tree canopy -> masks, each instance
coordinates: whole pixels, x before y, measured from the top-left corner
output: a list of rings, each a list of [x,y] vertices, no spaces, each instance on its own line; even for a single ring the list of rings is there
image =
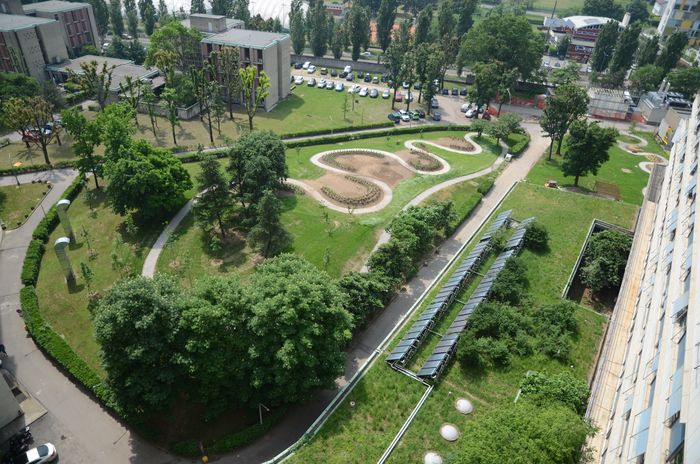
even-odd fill
[[[622,20],[624,13],[624,8],[619,3],[615,3],[614,0],[584,0],[584,4],[581,12],[583,15],[598,16],[610,18],[617,20]]]
[[[582,281],[594,291],[599,291],[606,288],[614,288],[620,286],[631,246],[631,238],[625,234],[614,230],[607,230],[593,235],[590,240],[584,256],[584,266],[582,270]]]
[[[187,28],[177,21],[172,21],[160,27],[151,35],[145,63],[150,66],[158,66],[156,54],[160,51],[165,51],[173,53],[175,58],[174,63],[175,67],[181,71],[186,71],[193,61],[199,52],[199,48],[202,37],[200,32],[192,28]]]
[[[694,67],[690,67],[688,68],[681,68],[672,70],[667,77],[671,87],[671,89],[681,93],[688,99],[692,101],[695,95],[700,89],[700,68]]]
[[[688,37],[686,33],[682,31],[677,31],[670,35],[665,42],[665,47],[662,51],[656,58],[655,64],[663,68],[667,72],[676,67],[684,49],[688,42]]]
[[[575,84],[565,84],[558,87],[554,96],[548,99],[544,113],[539,123],[545,132],[552,140],[550,147],[549,156],[551,158],[554,142],[558,140],[557,150],[557,154],[561,154],[561,148],[564,137],[574,121],[578,120],[586,115],[588,110],[589,97],[585,89]]]
[[[602,128],[598,122],[574,121],[571,125],[567,142],[567,148],[562,165],[562,170],[565,176],[575,176],[574,186],[578,186],[579,177],[591,174],[596,175],[598,170],[609,158],[608,150],[614,144],[619,132],[613,128]]]
[[[602,72],[607,69],[613,55],[618,36],[618,31],[619,27],[617,22],[613,21],[608,21],[603,27],[597,38],[593,54],[591,57],[591,66],[594,71],[598,72]]]
[[[665,73],[663,69],[652,64],[647,64],[637,68],[631,73],[629,78],[630,82],[630,86],[635,92],[644,93],[658,88],[663,79]]]

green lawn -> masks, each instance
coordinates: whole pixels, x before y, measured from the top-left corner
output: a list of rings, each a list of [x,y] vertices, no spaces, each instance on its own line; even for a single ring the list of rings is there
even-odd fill
[[[0,187],[0,222],[4,223],[8,229],[13,229],[19,226],[38,204],[46,193],[50,189],[50,185],[39,183],[29,183],[18,186],[15,185]]]
[[[328,210],[308,195],[298,194],[283,198],[283,222],[294,237],[291,251],[303,257],[320,268],[324,268],[333,276],[338,276],[348,271],[361,268],[382,230],[407,202],[426,189],[445,180],[480,170],[492,164],[496,160],[494,142],[483,136],[485,151],[479,155],[462,155],[444,150],[434,149],[449,162],[452,168],[448,173],[436,176],[423,175],[404,180],[395,187],[391,203],[381,211],[370,214],[354,215]],[[183,224],[177,234],[167,244],[158,264],[158,272],[167,272],[178,277],[186,284],[198,275],[235,272],[245,278],[256,260],[248,248],[237,242],[217,256],[208,253],[200,228],[190,220]],[[373,138],[329,145],[323,145],[287,150],[287,161],[292,179],[314,179],[322,176],[325,171],[309,162],[310,157],[322,151],[338,148],[375,148],[394,152],[403,149],[404,140],[421,138],[421,133],[397,136]],[[450,190],[458,212],[466,213],[474,203],[474,198],[467,195],[475,188],[470,185],[463,190]],[[445,136],[462,137],[462,132],[430,132],[422,134],[422,138],[435,140]],[[194,177],[197,164],[187,164],[188,169]],[[327,255],[330,259],[325,266],[324,259]],[[227,161],[222,160],[222,165],[226,167]],[[440,199],[449,198],[443,194]]]
[[[91,290],[102,293],[121,277],[120,270],[113,268],[111,254],[114,250],[124,261],[131,273],[140,274],[144,259],[160,230],[160,225],[154,225],[150,230],[142,230],[136,238],[130,236],[125,230],[123,218],[113,213],[107,203],[103,191],[95,191],[92,183],[91,189],[78,195],[69,208],[69,214],[78,243],[70,246],[69,257],[78,281],[75,288],[67,288],[55,254],[51,246],[57,238],[65,235],[60,225],[51,235],[42,263],[37,285],[37,292],[40,309],[44,317],[52,326],[91,367],[102,373],[98,355],[99,347],[94,337],[90,314],[87,308],[89,291],[80,272],[80,262],[86,263],[94,274]],[[119,237],[125,243],[119,248],[113,248],[113,241]],[[87,240],[80,235],[85,229],[89,235]],[[91,259],[89,249],[94,250]]]
[[[620,193],[621,201],[640,205],[643,199],[642,191],[648,182],[648,174],[639,167],[640,162],[648,161],[645,157],[631,154],[626,152],[617,146],[613,146],[609,151],[610,159],[599,170],[597,175],[588,175],[579,179],[579,187],[584,191],[594,191],[596,181],[618,185]],[[561,170],[562,157],[553,153],[551,161],[547,159],[548,152],[546,152],[527,176],[527,181],[539,185],[543,185],[550,179],[556,180],[561,187],[573,187],[574,177],[564,177]]]
[[[462,431],[467,421],[476,420],[515,397],[520,381],[528,370],[543,370],[551,373],[570,368],[579,378],[589,375],[597,348],[604,329],[605,318],[582,307],[577,313],[580,331],[576,339],[571,362],[565,365],[540,355],[516,358],[510,368],[489,370],[483,375],[464,371],[457,361],[446,370],[439,384],[428,399],[389,460],[393,463],[419,463],[426,451],[433,450],[448,458],[461,442],[449,443],[439,437],[438,429],[443,422],[451,422]],[[424,390],[421,385],[387,367],[382,356],[315,437],[292,458],[291,462],[363,463],[376,461],[399,429]],[[522,219],[533,215],[548,226],[550,237],[550,251],[541,255],[525,250],[520,254],[528,267],[531,297],[535,305],[557,301],[580,249],[591,221],[598,218],[627,227],[632,227],[637,207],[632,205],[608,201],[589,196],[552,190],[521,182],[498,210],[513,209],[515,218]],[[460,397],[470,398],[475,406],[475,412],[467,417],[457,413],[453,402]],[[458,302],[450,309],[453,314],[459,310]],[[437,337],[432,336],[427,343],[434,344]]]
[[[647,145],[643,149],[644,151],[654,153],[659,155],[665,158],[668,158],[668,153],[659,143],[656,139],[653,133],[649,132],[641,131],[632,131],[633,134],[647,141]],[[631,143],[636,143],[639,141],[635,140]]]
[[[42,149],[31,143],[28,149],[25,144],[21,142],[14,142],[0,149],[0,169],[7,169],[12,168],[15,163],[19,161],[24,165],[41,165],[45,164]],[[61,135],[62,146],[55,143],[50,144],[47,148],[52,163],[56,163],[75,159],[73,151],[71,147],[72,140],[67,134],[63,133]]]

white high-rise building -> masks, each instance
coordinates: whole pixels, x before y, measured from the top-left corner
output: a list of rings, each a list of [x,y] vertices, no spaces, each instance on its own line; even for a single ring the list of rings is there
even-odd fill
[[[635,238],[617,304],[610,323],[593,385],[588,415],[600,430],[591,443],[597,454],[597,463],[700,463],[700,235],[700,215],[696,216],[697,199],[698,161],[700,150],[700,97],[696,97],[690,118],[682,122],[674,135],[674,145],[666,168],[657,165],[651,177],[637,223]]]

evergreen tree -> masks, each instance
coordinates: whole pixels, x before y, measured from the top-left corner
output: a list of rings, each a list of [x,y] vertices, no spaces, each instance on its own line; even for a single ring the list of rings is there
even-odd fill
[[[432,6],[428,5],[426,8],[422,9],[418,15],[415,36],[415,43],[418,44],[430,42],[430,31],[432,20],[433,13]]]
[[[90,4],[92,5],[98,32],[99,36],[104,36],[107,34],[109,27],[109,9],[105,0],[90,0]]]
[[[232,0],[211,0],[210,2],[212,10],[212,14],[217,15],[222,15],[226,16],[230,13],[232,6]]]
[[[156,13],[154,8],[151,2],[146,5],[144,20],[143,18],[145,31],[149,37],[154,31],[156,20]]]
[[[249,0],[232,0],[232,4],[230,16],[233,18],[243,21],[247,26],[251,19],[249,7]]]
[[[641,0],[632,0],[627,6],[626,10],[630,15],[630,24],[639,21],[645,23],[649,18],[648,2]]]
[[[459,17],[457,23],[457,36],[461,37],[470,30],[473,24],[473,16],[478,5],[478,0],[461,0],[456,3],[458,9]]]
[[[638,47],[639,43],[639,36],[643,27],[640,22],[636,22],[625,29],[620,33],[617,42],[614,53],[611,60],[609,69],[611,73],[616,73],[622,71],[626,72],[632,64],[634,60],[634,54]]]
[[[292,241],[292,237],[286,230],[281,222],[282,203],[271,190],[266,190],[256,207],[257,211],[257,224],[249,231],[248,238],[254,248],[260,250],[264,257],[273,256],[278,254],[288,248]]]
[[[658,56],[655,64],[663,69],[667,72],[674,68],[679,60],[684,49],[688,42],[687,33],[680,31],[674,33],[668,37],[665,43],[665,47]]]
[[[606,70],[614,52],[616,42],[618,35],[618,23],[614,21],[611,21],[604,25],[597,38],[593,54],[591,58],[591,65],[593,70],[597,72],[602,72]]]
[[[109,14],[113,32],[116,36],[121,37],[124,31],[124,23],[121,8],[121,0],[110,0]]]
[[[169,17],[167,6],[165,2],[165,0],[159,0],[158,11],[158,21],[161,26],[163,26],[167,21]]]
[[[345,36],[346,33],[344,23],[338,22],[334,22],[334,27],[333,31],[331,35],[331,41],[330,45],[331,51],[335,59],[340,59],[342,56],[344,50]]]
[[[127,23],[130,36],[135,40],[138,36],[138,16],[136,10],[127,10]]]
[[[352,60],[356,61],[359,59],[362,46],[368,42],[370,30],[369,27],[369,16],[367,10],[355,2],[347,14],[346,22],[348,29],[348,34],[352,47]]]
[[[195,217],[206,231],[215,221],[218,225],[222,237],[226,237],[226,228],[224,224],[232,205],[228,184],[221,167],[220,163],[216,157],[212,155],[206,155],[201,164],[201,171],[197,178],[197,187],[200,193],[196,197],[195,205],[194,209]]]
[[[387,48],[391,40],[391,34],[396,16],[397,0],[382,0],[379,9],[376,23],[377,33],[379,44],[384,52]]]
[[[191,4],[190,11],[191,14],[202,14],[206,13],[205,5],[204,4],[204,0],[191,0]]]
[[[292,0],[290,12],[290,31],[292,46],[294,53],[298,55],[302,54],[305,46],[306,40],[305,22],[302,7],[302,0]]]
[[[636,53],[636,63],[639,68],[646,65],[653,65],[656,59],[658,53],[659,45],[659,36],[655,34],[652,38],[643,40],[638,49]]]
[[[319,1],[314,3],[312,7],[309,8],[307,20],[310,46],[315,57],[323,57],[327,51],[328,43],[328,18],[323,1]]]

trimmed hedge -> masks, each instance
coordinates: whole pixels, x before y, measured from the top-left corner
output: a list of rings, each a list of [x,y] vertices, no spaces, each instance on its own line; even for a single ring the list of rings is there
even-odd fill
[[[259,422],[243,430],[226,435],[211,442],[202,443],[207,453],[218,454],[224,453],[247,444],[262,436],[282,419],[287,411],[287,407],[280,407],[264,419],[262,426]],[[170,450],[174,453],[183,456],[200,456],[199,441],[189,440],[171,445]]]
[[[335,134],[360,130],[376,129],[379,128],[393,127],[395,123],[390,121],[354,126],[350,126],[334,129],[319,129],[281,134],[280,136],[283,140],[288,139],[320,135],[331,134],[329,135]]]
[[[34,165],[28,165],[22,166],[18,168],[6,168],[0,169],[0,176],[29,173],[34,172],[40,172],[49,170],[53,168],[70,168],[74,167],[74,163],[71,161],[63,161],[56,163],[52,166],[44,164]]]
[[[506,141],[509,147],[509,152],[514,155],[518,155],[522,153],[529,144],[530,138],[528,134],[522,134],[514,133],[509,136]],[[511,142],[511,139],[515,139]]]
[[[21,282],[25,285],[35,285],[38,278],[40,268],[41,260],[45,251],[44,241],[33,239],[30,243],[26,253],[21,274]]]
[[[495,181],[494,178],[493,178],[489,176],[481,181],[479,183],[477,187],[477,191],[481,196],[485,196],[490,190],[493,186]]]

